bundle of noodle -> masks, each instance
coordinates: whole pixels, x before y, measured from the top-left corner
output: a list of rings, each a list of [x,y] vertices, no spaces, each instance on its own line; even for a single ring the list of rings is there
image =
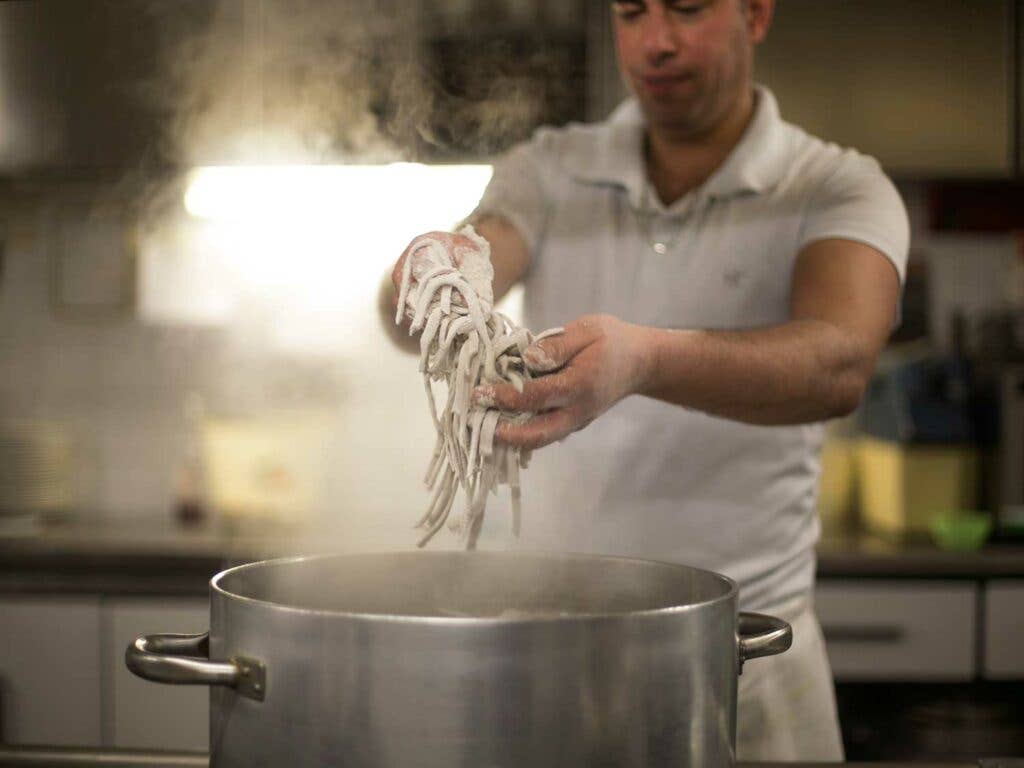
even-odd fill
[[[493,308],[492,279],[489,243],[468,226],[461,230],[477,247],[456,249],[456,265],[442,243],[428,235],[413,241],[403,266],[396,323],[401,323],[403,312],[411,319],[410,334],[420,332],[420,365],[437,439],[425,479],[432,496],[426,512],[417,525],[426,530],[418,544],[422,548],[445,524],[465,538],[467,548],[474,548],[482,526],[487,497],[503,484],[511,486],[512,530],[518,536],[520,521],[520,469],[527,466],[530,451],[495,443],[494,433],[500,419],[524,421],[530,413],[508,413],[474,404],[470,396],[477,384],[501,381],[520,389],[532,377],[521,356],[524,350],[539,339],[562,332],[555,328],[535,336]],[[443,380],[448,391],[440,413],[432,384]],[[451,514],[460,486],[467,500],[463,513]]]

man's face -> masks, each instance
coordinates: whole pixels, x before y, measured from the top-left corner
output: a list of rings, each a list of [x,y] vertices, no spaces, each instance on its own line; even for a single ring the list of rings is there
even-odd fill
[[[637,97],[650,125],[672,135],[691,138],[705,134],[717,125],[751,84],[753,45],[762,39],[767,29],[772,5],[771,0],[612,0],[613,24],[619,65],[631,89]]]

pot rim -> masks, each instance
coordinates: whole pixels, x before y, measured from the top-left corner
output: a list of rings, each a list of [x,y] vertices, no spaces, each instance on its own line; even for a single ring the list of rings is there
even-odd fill
[[[411,614],[390,614],[308,608],[240,595],[223,587],[220,582],[232,574],[242,571],[318,560],[400,555],[422,557],[435,557],[461,553],[448,550],[432,552],[396,550],[390,551],[304,555],[273,558],[237,565],[219,572],[210,579],[210,590],[228,600],[263,608],[309,616],[317,616],[387,623],[409,623],[423,625],[464,626],[496,626],[519,625],[554,622],[575,622],[601,620],[618,620],[640,618],[658,618],[688,614],[736,599],[739,585],[732,578],[710,570],[668,561],[613,555],[533,550],[466,552],[468,556],[484,556],[515,557],[522,555],[581,560],[597,560],[655,565],[701,573],[724,583],[729,589],[721,595],[701,602],[624,612],[585,612],[566,615],[540,612],[536,614],[524,615],[470,617],[466,616],[423,616]]]

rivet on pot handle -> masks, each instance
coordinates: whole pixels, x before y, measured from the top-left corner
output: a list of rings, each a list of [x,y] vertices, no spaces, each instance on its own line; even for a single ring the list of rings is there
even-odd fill
[[[780,619],[762,614],[745,612],[738,615],[738,673],[742,673],[744,662],[755,658],[781,654],[792,646],[792,627],[786,622]]]
[[[138,638],[128,646],[125,656],[127,666],[134,674],[150,681],[173,684],[220,685],[234,688],[240,695],[260,701],[264,700],[266,688],[266,676],[264,663],[244,657],[235,657],[227,662],[210,661],[209,656],[209,633],[195,635],[173,634],[154,634]]]

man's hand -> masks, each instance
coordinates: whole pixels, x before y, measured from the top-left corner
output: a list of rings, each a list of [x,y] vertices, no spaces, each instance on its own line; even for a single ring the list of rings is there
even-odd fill
[[[378,310],[387,336],[400,348],[411,353],[419,353],[419,342],[409,335],[410,316],[403,312],[399,323],[395,323],[404,267],[407,260],[412,257],[412,281],[416,281],[430,270],[433,265],[427,255],[427,249],[423,247],[430,240],[440,244],[455,267],[459,269],[470,253],[480,253],[480,245],[465,234],[436,231],[417,236],[405,249],[388,276],[383,279],[378,294]],[[452,298],[456,304],[463,300],[457,294]]]
[[[465,275],[479,294],[491,295],[491,274],[480,274],[479,263],[483,256],[487,244],[474,239],[467,234],[437,231],[433,231],[418,236],[406,247],[391,273],[391,279],[394,290],[393,309],[397,311],[397,304],[406,263],[411,259],[411,279],[413,283],[417,282],[432,269],[438,266],[433,246],[440,246],[444,257],[457,269],[461,271],[467,266],[477,267]],[[459,304],[462,300],[457,294],[452,300]],[[403,317],[403,325],[407,324],[409,318]]]
[[[492,292],[494,302],[499,301],[522,276],[527,268],[530,259],[526,244],[513,225],[502,217],[489,215],[472,222],[478,234],[490,244],[490,261],[493,272]],[[429,232],[414,239],[404,251],[389,275],[383,276],[378,299],[379,312],[387,334],[401,349],[411,353],[419,353],[419,343],[408,335],[409,319],[403,318],[401,327],[395,324],[402,271],[406,260],[422,243],[423,238],[435,238],[443,243],[447,243],[454,264],[461,269],[464,249],[469,246],[478,247],[468,236],[449,232]],[[421,264],[417,274],[423,274]]]
[[[513,412],[535,412],[534,416],[522,423],[500,422],[494,437],[500,442],[525,448],[537,448],[561,439],[585,426],[620,400],[642,388],[651,364],[645,328],[629,324],[609,315],[587,315],[566,325],[562,334],[546,338],[529,347],[524,353],[524,363],[540,377],[525,383],[522,393],[506,383],[483,384],[474,391],[474,399],[479,404]]]

